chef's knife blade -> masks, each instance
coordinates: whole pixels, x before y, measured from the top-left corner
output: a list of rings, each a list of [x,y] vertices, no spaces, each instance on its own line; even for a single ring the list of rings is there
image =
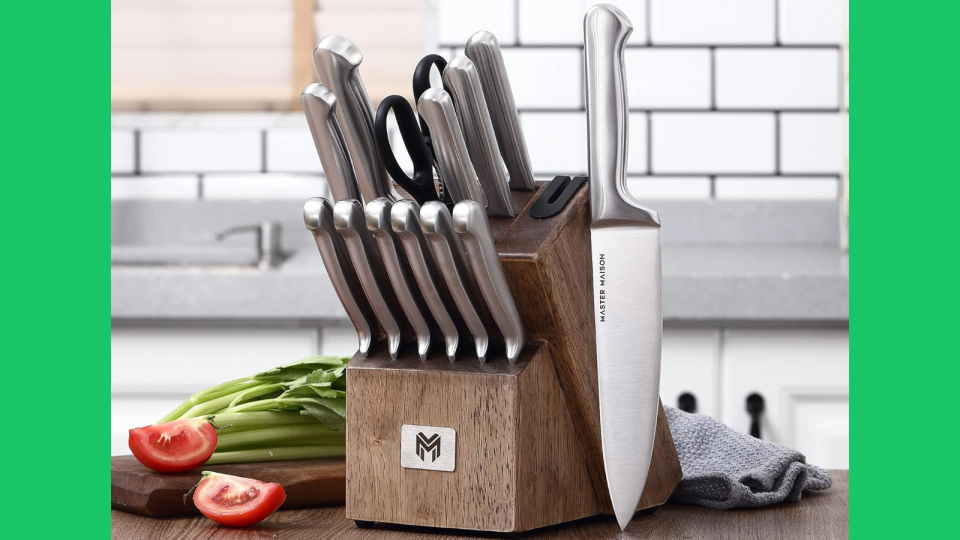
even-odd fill
[[[489,109],[501,154],[509,172],[510,187],[514,190],[536,190],[533,172],[509,79],[498,41],[492,33],[485,31],[480,31],[471,36],[465,47],[465,53],[478,68],[487,104]]]
[[[336,112],[353,165],[360,191],[366,203],[381,196],[396,200],[400,198],[379,159],[376,147],[374,131],[374,114],[371,102],[359,73],[359,67],[363,59],[361,50],[348,39],[332,33],[321,40],[314,51],[314,60],[321,82],[339,98],[340,104]]]
[[[584,44],[589,150],[589,178],[592,220],[591,234],[594,274],[594,298],[602,447],[607,484],[618,523],[625,529],[636,510],[646,482],[652,455],[658,412],[662,324],[661,297],[660,223],[657,213],[638,204],[627,191],[625,180],[628,128],[628,112],[623,49],[633,27],[621,10],[606,4],[598,4],[588,10],[584,19]]]
[[[384,197],[369,202],[365,207],[366,225],[376,240],[389,278],[404,313],[416,337],[418,353],[422,362],[426,360],[430,349],[433,325],[416,280],[409,266],[406,254],[391,224],[392,203]]]
[[[477,355],[481,362],[485,362],[490,339],[488,319],[484,314],[486,306],[475,287],[476,281],[466,257],[465,247],[453,228],[452,219],[447,207],[439,201],[430,201],[421,208],[421,224],[422,230],[428,241],[444,280],[463,319],[474,339]]]
[[[424,299],[444,338],[445,350],[449,361],[454,361],[459,342],[460,328],[464,325],[455,304],[444,281],[428,242],[423,234],[420,221],[420,207],[415,201],[403,200],[393,204],[391,211],[391,223],[393,230],[400,239]]]
[[[349,257],[346,244],[334,225],[333,206],[328,200],[318,197],[309,199],[304,205],[303,214],[305,226],[313,235],[329,278],[335,291],[357,332],[359,340],[359,351],[362,358],[366,358],[373,342],[379,338],[380,330],[376,317],[366,297]]]
[[[442,78],[453,99],[469,153],[487,201],[487,215],[494,217],[514,217],[515,213],[510,193],[508,174],[497,145],[496,137],[488,108],[486,104],[477,68],[469,58],[461,56],[452,60],[443,72]]]
[[[364,213],[361,203],[356,200],[348,199],[337,203],[334,207],[334,221],[336,228],[345,241],[352,262],[365,294],[387,338],[388,351],[395,360],[404,335],[409,331],[397,298],[389,282],[376,242],[366,226]]]
[[[418,102],[417,109],[429,128],[434,153],[446,191],[454,202],[469,199],[484,203],[484,199],[474,167],[469,155],[452,99],[446,91],[440,88],[430,88],[423,93]]]
[[[346,199],[361,199],[355,173],[336,113],[337,98],[327,87],[314,82],[302,92],[300,99],[330,191],[335,202]]]
[[[452,216],[455,231],[459,234],[464,243],[468,253],[470,262],[486,303],[504,338],[507,357],[511,364],[515,363],[526,342],[526,335],[497,251],[484,210],[477,201],[462,201],[455,206]]]

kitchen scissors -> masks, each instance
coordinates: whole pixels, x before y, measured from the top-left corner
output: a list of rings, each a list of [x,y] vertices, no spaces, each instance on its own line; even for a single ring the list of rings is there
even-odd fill
[[[429,130],[424,120],[416,115],[406,98],[398,95],[391,95],[384,99],[378,108],[375,120],[375,135],[378,153],[389,175],[421,205],[429,201],[440,200],[434,182],[435,160]],[[436,66],[441,75],[446,66],[446,61],[441,55],[431,54],[424,57],[416,67],[413,78],[413,88],[414,102],[430,87],[430,70]],[[412,178],[407,175],[397,161],[389,142],[387,122],[391,110],[393,111],[404,145],[412,160],[414,169]]]

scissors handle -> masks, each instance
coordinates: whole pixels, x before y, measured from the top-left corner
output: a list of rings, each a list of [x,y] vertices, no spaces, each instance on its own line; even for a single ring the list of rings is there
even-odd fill
[[[416,66],[413,77],[413,86],[414,108],[425,91],[431,87],[431,82],[430,77],[432,69],[435,65],[441,76],[446,67],[447,62],[442,56],[435,54],[429,54],[422,58],[420,62]],[[420,117],[420,128],[427,145],[432,149],[432,145],[428,127],[424,120]]]
[[[376,141],[379,155],[390,176],[414,198],[419,204],[438,199],[433,178],[433,157],[418,126],[417,119],[410,105],[404,97],[397,95],[390,95],[382,101],[377,111],[375,122]],[[389,142],[387,124],[388,116],[392,109],[405,147],[413,162],[414,174],[412,178],[407,175],[397,161]]]

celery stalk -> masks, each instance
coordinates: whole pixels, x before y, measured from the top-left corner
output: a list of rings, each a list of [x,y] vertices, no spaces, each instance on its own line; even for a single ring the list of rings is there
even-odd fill
[[[221,452],[215,452],[204,465],[214,465],[230,463],[276,461],[300,459],[310,459],[343,457],[345,453],[345,446],[318,446],[280,447]]]

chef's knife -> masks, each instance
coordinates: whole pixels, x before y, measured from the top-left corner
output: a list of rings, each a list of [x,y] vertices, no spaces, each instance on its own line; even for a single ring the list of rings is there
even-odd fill
[[[439,201],[430,201],[421,208],[421,222],[422,230],[428,241],[444,280],[463,319],[474,339],[477,356],[481,362],[485,362],[490,339],[489,327],[483,314],[485,307],[474,286],[476,282],[466,258],[465,247],[453,228],[452,219],[447,207]]]
[[[475,168],[487,202],[487,215],[495,217],[515,217],[510,191],[508,174],[497,146],[496,137],[484,96],[477,68],[469,58],[461,56],[452,60],[443,72],[442,78],[452,96],[471,160]]]
[[[314,82],[302,92],[300,99],[330,191],[335,202],[346,199],[361,199],[354,170],[338,119],[335,114],[337,102],[336,96],[327,87]]]
[[[526,342],[526,338],[522,323],[503,270],[502,264],[495,246],[484,210],[477,201],[463,201],[456,204],[452,216],[455,231],[459,234],[464,243],[469,256],[469,260],[485,300],[496,323],[504,338],[507,357],[511,364],[515,363]]]
[[[395,360],[403,337],[409,331],[397,298],[389,282],[376,242],[366,226],[364,212],[360,202],[352,199],[337,202],[334,208],[334,223],[344,240],[363,290],[387,338],[388,351]]]
[[[310,199],[304,204],[303,215],[305,226],[313,235],[327,273],[336,293],[356,330],[359,338],[359,351],[362,358],[366,358],[373,341],[379,338],[380,332],[376,317],[365,295],[360,282],[350,260],[345,242],[335,228],[332,204],[324,198],[316,197]]]
[[[418,102],[417,109],[429,128],[434,153],[446,191],[454,202],[469,199],[484,203],[476,172],[471,161],[453,102],[449,94],[441,88],[430,88],[423,93]]]
[[[625,182],[628,129],[628,112],[623,49],[633,28],[627,17],[615,7],[599,3],[588,10],[584,19],[584,44],[589,150],[589,180],[592,220],[591,233],[595,320],[602,447],[607,484],[614,511],[621,528],[625,529],[637,507],[645,485],[652,455],[658,412],[662,326],[660,221],[657,213],[639,204],[628,192]]]
[[[422,231],[420,220],[420,207],[415,201],[403,200],[393,204],[391,211],[391,223],[393,230],[400,239],[424,299],[443,336],[448,361],[454,361],[459,341],[460,329],[463,323],[438,267],[432,251]]]
[[[514,190],[535,190],[535,185],[533,172],[510,83],[498,41],[492,33],[485,31],[480,31],[471,36],[465,47],[465,53],[478,68],[487,104],[489,109],[501,154],[509,172],[510,187]]]
[[[314,60],[321,82],[339,98],[340,104],[336,113],[352,160],[360,191],[365,202],[381,197],[387,197],[394,201],[400,198],[379,159],[374,138],[374,114],[371,102],[360,76],[359,67],[363,59],[362,53],[356,45],[343,36],[333,34],[322,38],[314,51]]]
[[[432,334],[432,323],[415,278],[408,264],[407,257],[391,224],[391,202],[385,198],[379,198],[367,203],[365,210],[367,228],[373,235],[379,247],[386,271],[404,313],[416,337],[418,353],[422,362],[426,360],[430,349]]]

